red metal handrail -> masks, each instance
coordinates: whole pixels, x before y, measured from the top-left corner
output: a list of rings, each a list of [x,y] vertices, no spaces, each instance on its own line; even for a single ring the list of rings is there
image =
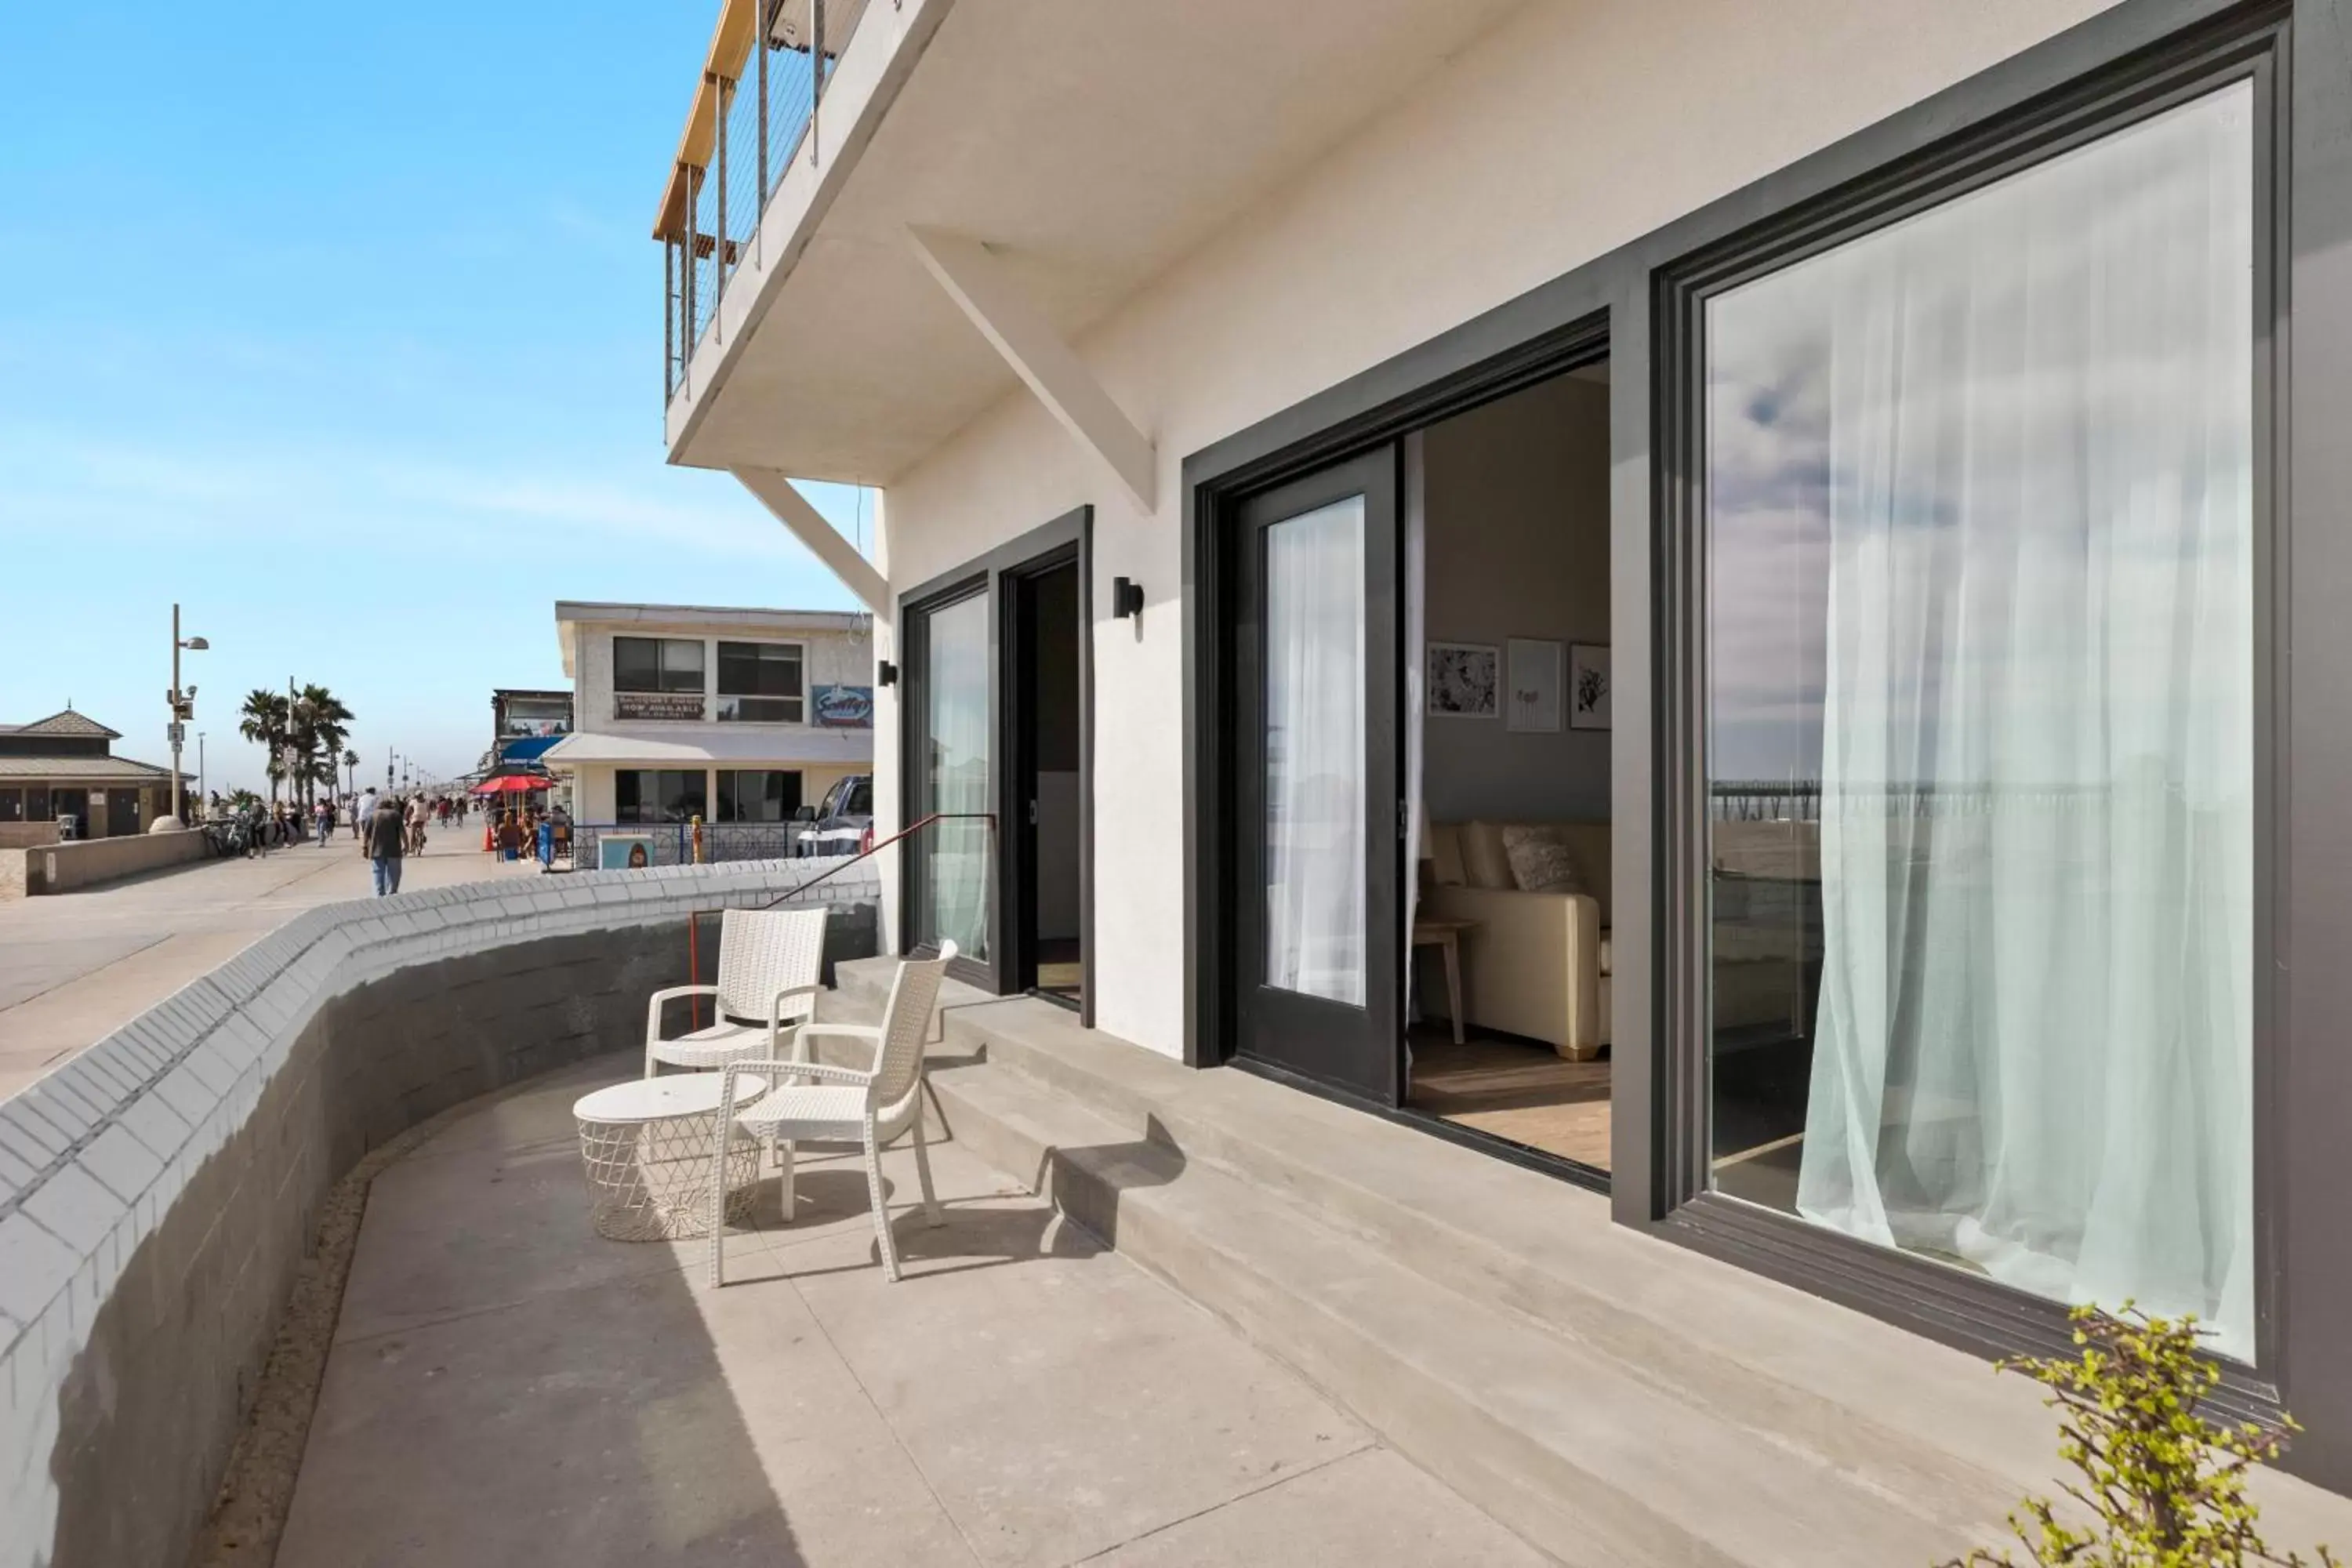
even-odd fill
[[[761,908],[771,909],[798,896],[853,866],[940,821],[978,820],[990,824],[990,843],[993,848],[994,813],[931,813],[888,837],[873,844],[821,874],[777,896]],[[698,933],[700,918],[707,913],[723,914],[723,909],[689,910],[689,954],[688,984],[698,984]],[[691,1027],[700,1029],[699,995],[690,997]]]

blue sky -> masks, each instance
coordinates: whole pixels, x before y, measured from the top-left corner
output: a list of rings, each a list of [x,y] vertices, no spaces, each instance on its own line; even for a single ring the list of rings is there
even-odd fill
[[[492,687],[562,685],[551,606],[558,597],[851,608],[838,583],[726,476],[667,468],[661,439],[661,252],[647,232],[716,11],[716,0],[614,0],[548,6],[442,2],[388,7],[78,4],[13,8],[0,60],[0,721],[23,721],[71,703],[124,733],[119,752],[162,763],[171,603],[213,650],[188,656],[213,785],[259,781],[260,753],[235,738],[235,710],[247,689],[295,679],[328,684],[358,712],[355,745],[379,772],[388,746],[441,774],[468,769],[488,742]],[[856,491],[813,487],[829,514],[852,518]]]

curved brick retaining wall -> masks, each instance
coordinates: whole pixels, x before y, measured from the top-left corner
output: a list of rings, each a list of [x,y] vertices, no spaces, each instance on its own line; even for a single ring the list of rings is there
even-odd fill
[[[0,1568],[173,1568],[184,1560],[215,1492],[327,1189],[369,1150],[442,1110],[552,1068],[641,1042],[646,994],[684,979],[686,915],[692,910],[766,902],[811,874],[805,862],[679,868],[439,889],[310,910],[116,1032],[0,1107]],[[867,866],[814,889],[804,900],[835,906],[828,959],[875,952],[877,885]],[[715,955],[716,923],[705,921],[704,969]]]

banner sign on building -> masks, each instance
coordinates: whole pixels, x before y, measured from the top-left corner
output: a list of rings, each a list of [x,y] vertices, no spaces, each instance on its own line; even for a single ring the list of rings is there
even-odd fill
[[[628,692],[617,691],[613,694],[614,720],[699,721],[705,717],[704,698],[699,692]]]
[[[873,724],[873,689],[871,686],[835,685],[815,686],[813,703],[814,721],[817,727],[835,729],[871,729]]]
[[[569,733],[572,728],[572,709],[568,698],[561,700],[509,699],[504,704],[499,719],[499,739],[558,737]]]

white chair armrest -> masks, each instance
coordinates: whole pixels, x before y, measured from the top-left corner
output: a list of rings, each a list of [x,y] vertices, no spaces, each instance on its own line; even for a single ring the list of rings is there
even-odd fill
[[[735,1075],[747,1073],[810,1078],[814,1079],[863,1086],[870,1083],[876,1076],[872,1071],[803,1061],[774,1059],[738,1059],[729,1063],[722,1070],[729,1075],[728,1089],[730,1099]]]
[[[824,1035],[837,1035],[878,1041],[883,1032],[879,1026],[852,1024],[834,1022],[810,1022],[800,1026],[803,1037]]]
[[[716,984],[688,984],[657,990],[649,997],[646,1039],[650,1043],[663,1038],[659,1027],[661,1007],[666,1002],[690,995],[704,994],[715,996],[718,993]]]
[[[783,1022],[784,1005],[790,998],[805,996],[812,998],[824,990],[821,984],[810,984],[780,989],[772,997],[769,1020],[772,1033]]]

